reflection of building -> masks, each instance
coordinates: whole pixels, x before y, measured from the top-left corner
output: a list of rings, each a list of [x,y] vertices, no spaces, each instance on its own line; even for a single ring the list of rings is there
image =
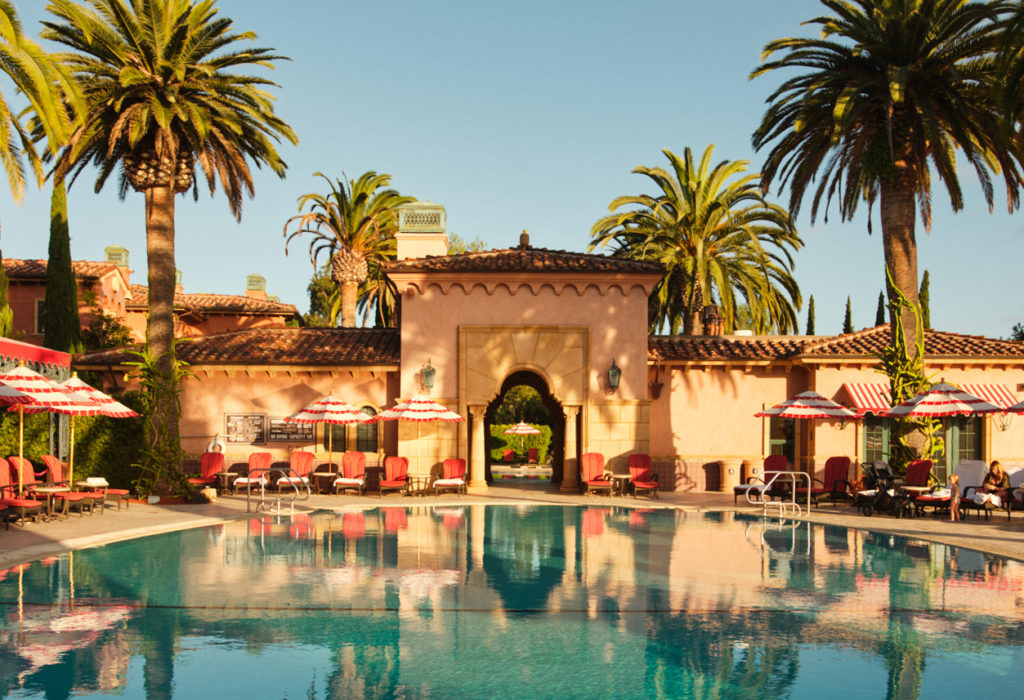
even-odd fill
[[[411,474],[427,475],[449,456],[468,459],[471,489],[485,488],[488,419],[508,389],[524,383],[538,390],[553,418],[553,481],[567,491],[576,490],[579,455],[592,451],[603,453],[611,469],[624,472],[629,453],[650,453],[664,490],[701,490],[718,486],[719,465],[758,467],[766,453],[783,452],[803,469],[820,470],[828,456],[847,455],[856,463],[889,454],[887,422],[871,418],[862,425],[809,421],[798,424],[754,417],[756,412],[810,388],[852,406],[870,417],[879,407],[863,397],[884,379],[875,369],[889,333],[885,326],[841,336],[650,336],[647,328],[648,298],[663,275],[660,264],[531,247],[526,234],[514,248],[447,256],[443,207],[419,203],[403,211],[397,259],[386,272],[398,295],[400,326],[395,329],[258,329],[204,336],[180,349],[198,378],[185,383],[183,435],[208,436],[224,432],[228,415],[253,415],[267,421],[289,415],[316,398],[331,392],[372,413],[425,390],[424,377],[431,376],[431,397],[468,419],[462,424],[391,424],[369,435],[338,428],[335,441],[370,454],[373,465],[379,452],[409,457]],[[928,330],[925,335],[926,373],[970,385],[1007,405],[1021,398],[1024,381],[1024,344]],[[1011,468],[1024,463],[1024,430],[1007,430],[1004,418],[946,422],[947,461],[999,458]],[[228,442],[228,457],[243,461],[250,451],[268,449],[280,458],[301,442],[265,438],[256,443]],[[104,352],[78,358],[80,368],[119,370],[127,358],[123,352]],[[199,453],[210,437],[197,437],[184,445],[188,453]],[[326,458],[326,440],[318,427],[316,452]],[[706,313],[708,333],[719,329],[714,313]]]
[[[258,275],[249,275],[245,295],[205,294],[185,293],[179,283],[174,300],[176,337],[193,337],[249,328],[283,327],[288,322],[298,323],[300,317],[295,306],[282,303],[267,295],[265,279]],[[78,287],[79,312],[82,328],[87,328],[96,313],[103,313],[128,327],[135,343],[145,339],[148,296],[148,287],[130,282],[132,271],[128,265],[128,251],[120,246],[111,246],[106,249],[106,261],[73,261],[72,268]],[[13,332],[29,343],[42,345],[45,325],[44,307],[47,260],[3,259],[3,265],[10,282],[8,293],[13,315]]]

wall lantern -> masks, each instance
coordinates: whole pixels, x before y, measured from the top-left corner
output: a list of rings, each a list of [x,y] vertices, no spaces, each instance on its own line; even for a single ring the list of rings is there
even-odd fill
[[[1012,423],[1013,413],[1009,411],[1004,412],[995,415],[996,423],[1000,431],[1005,431],[1009,429]]]
[[[616,366],[614,358],[608,371],[609,387],[609,394],[614,394],[619,385],[621,376],[621,369]]]
[[[431,366],[429,358],[421,370],[421,377],[424,388],[428,394],[434,387],[436,374],[436,369]]]

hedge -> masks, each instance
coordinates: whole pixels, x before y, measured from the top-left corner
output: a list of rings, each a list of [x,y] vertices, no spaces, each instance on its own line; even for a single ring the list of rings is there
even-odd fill
[[[536,435],[507,435],[503,432],[515,424],[492,424],[490,428],[490,440],[488,446],[492,463],[502,463],[505,450],[510,449],[514,450],[517,456],[517,461],[526,461],[527,452],[531,447],[539,450],[538,463],[546,463],[550,449],[551,437],[551,427],[544,425],[532,425],[542,432]]]

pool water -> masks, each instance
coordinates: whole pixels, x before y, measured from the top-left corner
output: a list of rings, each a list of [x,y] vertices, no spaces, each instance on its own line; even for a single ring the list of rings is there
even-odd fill
[[[1018,697],[1024,653],[1024,563],[967,550],[856,530],[742,516],[614,507],[490,506],[392,508],[261,518],[123,542],[37,562],[0,573],[0,696],[62,698],[73,696],[136,698],[551,697],[906,698],[960,695],[976,687],[988,697]]]

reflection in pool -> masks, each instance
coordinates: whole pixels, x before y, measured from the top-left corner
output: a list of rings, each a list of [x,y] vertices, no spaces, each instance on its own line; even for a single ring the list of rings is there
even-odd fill
[[[666,510],[540,506],[394,507],[278,518],[268,517],[119,543],[0,572],[0,696],[61,698],[84,695],[166,698],[499,697],[693,696],[750,697],[932,697],[977,687],[993,698],[1016,695],[1024,653],[1024,564],[978,552],[837,527],[762,520],[728,513],[707,515]]]

